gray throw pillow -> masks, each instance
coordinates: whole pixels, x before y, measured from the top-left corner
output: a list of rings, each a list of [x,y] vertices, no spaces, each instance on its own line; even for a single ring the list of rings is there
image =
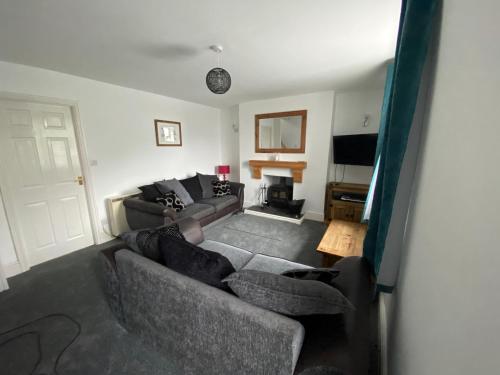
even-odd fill
[[[299,316],[319,314],[340,314],[355,309],[348,299],[337,289],[320,281],[312,280],[300,280],[257,270],[241,270],[230,275],[224,280],[235,294],[245,301],[265,309],[292,316]]]
[[[197,176],[199,180],[202,190],[202,198],[212,198],[214,195],[212,181],[217,180],[219,178],[215,175],[207,175],[201,174],[197,172]]]
[[[162,194],[166,194],[172,191],[179,197],[186,206],[194,203],[194,201],[186,189],[176,178],[168,180],[158,181],[154,183],[155,185]]]

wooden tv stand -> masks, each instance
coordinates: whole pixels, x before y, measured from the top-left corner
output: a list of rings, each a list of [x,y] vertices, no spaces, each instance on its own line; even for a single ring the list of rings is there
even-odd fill
[[[329,182],[327,186],[325,204],[325,219],[330,220],[335,219],[359,223],[361,220],[364,208],[364,202],[356,202],[341,200],[340,197],[343,194],[349,195],[352,194],[362,196],[366,198],[369,189],[369,185],[362,184]]]

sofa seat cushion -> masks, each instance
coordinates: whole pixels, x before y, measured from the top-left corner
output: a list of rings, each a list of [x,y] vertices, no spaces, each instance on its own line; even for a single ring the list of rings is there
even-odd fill
[[[191,217],[197,220],[199,220],[211,214],[215,213],[215,208],[211,205],[199,203],[194,203],[185,207],[186,208],[177,214],[177,219],[183,219],[181,218]]]
[[[215,241],[209,240],[204,241],[197,245],[203,249],[216,252],[226,257],[231,263],[236,270],[240,270],[254,255],[254,254],[246,250],[223,243]]]
[[[311,269],[314,268],[303,264],[289,261],[281,258],[269,256],[261,254],[257,254],[241,269],[246,270],[255,270],[277,274],[281,274],[287,271],[299,269]]]
[[[238,202],[238,198],[234,195],[225,195],[227,196],[209,198],[203,199],[199,201],[199,203],[206,204],[210,205],[214,207],[216,211],[220,211],[224,209],[229,206]]]

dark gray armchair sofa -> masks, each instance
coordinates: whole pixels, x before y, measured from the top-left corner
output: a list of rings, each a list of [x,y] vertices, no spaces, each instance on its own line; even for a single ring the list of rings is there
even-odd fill
[[[192,218],[199,221],[202,227],[222,217],[242,210],[244,199],[244,184],[233,182],[229,182],[233,195],[209,198],[199,200],[188,206],[182,211],[177,213],[171,208],[166,208],[159,203],[145,201],[140,195],[128,198],[123,201],[125,208],[125,212],[128,225],[133,230],[156,227],[187,218]]]
[[[114,241],[112,245],[102,251],[100,257],[103,268],[104,288],[111,310],[125,328],[174,362],[182,374],[223,375],[227,374],[254,375],[330,374],[363,375],[377,372],[378,363],[377,348],[377,308],[373,301],[373,285],[367,261],[359,257],[343,258],[332,268],[341,271],[334,284],[357,308],[353,312],[336,316],[312,316],[297,320],[251,305],[233,295],[180,274],[127,249],[125,242]],[[236,269],[256,269],[268,272],[281,273],[291,269],[304,268],[308,266],[261,254],[257,254],[216,241],[205,240],[199,222],[189,218],[178,222],[181,231],[187,240],[209,250],[216,251],[227,257]]]
[[[304,337],[304,329],[300,323],[287,317],[250,304],[231,294],[180,274],[127,249],[125,244],[118,243],[100,253],[104,272],[104,290],[113,313],[125,328],[174,362],[181,374],[220,375],[228,374],[249,375],[261,374],[292,375],[298,359]],[[218,251],[227,257],[237,270],[241,268],[257,256],[245,250],[213,241],[204,241],[200,224],[193,219],[188,218],[178,222],[181,230],[188,241]],[[277,258],[269,257],[266,262],[254,262],[254,267],[259,264],[273,262],[277,271],[296,268],[302,265]]]

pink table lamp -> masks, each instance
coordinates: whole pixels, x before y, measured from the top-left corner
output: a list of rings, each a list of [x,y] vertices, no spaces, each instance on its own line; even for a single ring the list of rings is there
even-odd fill
[[[228,165],[220,165],[218,166],[217,167],[217,174],[221,175],[222,173],[223,177],[223,180],[226,181],[226,175],[229,174],[230,174],[230,166]]]

